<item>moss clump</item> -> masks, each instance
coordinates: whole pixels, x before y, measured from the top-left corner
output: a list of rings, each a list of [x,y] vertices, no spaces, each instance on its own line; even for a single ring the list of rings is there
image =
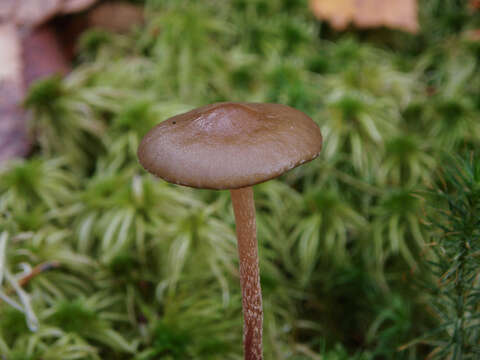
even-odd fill
[[[149,128],[166,118],[204,104],[222,100],[284,103],[306,111],[320,126],[325,140],[320,159],[287,173],[283,178],[256,187],[265,317],[265,359],[421,359],[437,349],[456,349],[471,358],[477,338],[468,331],[478,298],[445,259],[462,264],[464,272],[475,268],[474,238],[460,237],[461,218],[468,221],[463,229],[475,234],[472,207],[480,185],[468,184],[472,190],[467,197],[465,182],[444,178],[445,153],[464,153],[480,147],[479,50],[467,32],[479,26],[478,12],[470,12],[466,1],[442,0],[420,1],[422,29],[418,35],[405,36],[389,30],[336,33],[312,17],[306,1],[280,0],[241,0],[217,2],[151,0],[144,2],[146,18],[144,26],[122,36],[93,29],[82,37],[75,69],[66,78],[48,78],[30,87],[25,103],[32,113],[31,127],[37,141],[33,157],[5,165],[0,174],[0,294],[0,354],[8,359],[235,359],[241,356],[241,311],[234,223],[229,198],[225,192],[193,191],[154,179],[139,166],[136,156],[139,141]],[[445,198],[426,201],[426,191],[446,185]],[[436,206],[445,217],[436,229],[427,226]],[[39,318],[38,331],[31,332],[24,321],[25,314]],[[478,172],[478,166],[465,166],[460,173],[467,179]],[[441,275],[425,265],[443,258]],[[31,275],[30,270],[43,263],[59,265]],[[443,324],[447,330],[435,333],[425,344],[423,335]],[[448,317],[434,316],[434,307],[444,309]],[[22,288],[13,288],[14,280],[24,279]],[[444,305],[449,301],[458,305],[457,312]],[[422,282],[430,286],[419,291],[417,284]],[[452,229],[439,238],[439,229]],[[441,289],[431,284],[442,278]],[[445,242],[436,248],[432,239]],[[448,320],[462,325],[454,329]]]

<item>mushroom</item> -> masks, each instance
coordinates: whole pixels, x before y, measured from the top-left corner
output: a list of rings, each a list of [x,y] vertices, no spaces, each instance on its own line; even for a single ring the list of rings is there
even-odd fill
[[[225,102],[208,105],[173,117],[162,122],[147,133],[139,146],[138,155],[141,164],[149,172],[169,182],[202,189],[230,190],[236,222],[236,229],[238,245],[240,281],[242,292],[242,302],[244,322],[244,347],[245,359],[250,360],[262,359],[262,331],[263,313],[258,261],[254,199],[252,186],[276,177],[293,168],[317,157],[322,147],[322,137],[318,127],[306,114],[287,106],[278,104],[244,103]]]

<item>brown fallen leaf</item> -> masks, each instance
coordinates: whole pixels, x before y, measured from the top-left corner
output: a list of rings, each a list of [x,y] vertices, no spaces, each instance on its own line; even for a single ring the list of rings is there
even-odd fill
[[[22,66],[21,43],[17,28],[12,24],[0,24],[0,49],[8,49],[8,51],[0,51],[0,165],[11,158],[28,154],[30,147],[30,142],[27,131],[25,114],[21,106],[25,89],[22,76]]]
[[[18,0],[18,4],[15,13],[15,22],[19,25],[29,27],[33,27],[43,23],[47,21],[60,11],[62,8],[63,0]]]
[[[143,7],[138,6],[124,2],[118,2],[114,3],[106,3],[100,4],[88,13],[88,24],[92,27],[96,27],[115,32],[124,32],[130,30],[135,25],[141,24],[144,20]]]
[[[62,7],[62,13],[65,14],[73,13],[82,11],[88,8],[94,4],[98,0],[62,0],[64,1]]]
[[[474,42],[480,42],[480,29],[472,29],[474,30],[469,30],[464,33],[465,38],[467,41]]]
[[[469,5],[470,10],[474,12],[479,11],[480,9],[480,0],[470,0]]]
[[[0,82],[15,82],[21,84],[21,71],[22,73],[20,38],[17,30],[15,26],[10,24],[2,24],[0,27],[0,49],[8,49],[8,51],[0,51]]]
[[[360,28],[367,28],[384,26],[402,30],[413,33],[418,32],[417,0],[310,0],[310,6],[314,14],[317,18],[329,21],[333,28],[339,30],[343,30],[351,23]]]
[[[320,19],[324,19],[329,20],[333,28],[340,30],[345,29],[353,18],[355,14],[355,8],[353,0],[338,0],[334,1],[324,0],[310,0],[310,6],[315,16]]]
[[[44,24],[28,34],[22,39],[23,57],[23,75],[24,81],[27,87],[33,82],[44,77],[56,74],[64,75],[68,73],[70,67],[68,59],[66,57],[56,36],[55,30],[51,24]]]
[[[143,8],[126,3],[108,3],[81,14],[73,19],[69,16],[59,17],[54,21],[48,21],[55,16],[85,10],[99,0],[0,0],[0,164],[13,157],[24,156],[28,154],[31,145],[26,124],[27,115],[22,106],[27,87],[34,81],[43,77],[55,74],[66,74],[70,68],[70,61],[73,56],[73,47],[79,34],[88,27],[99,27],[107,30],[119,32],[128,31],[132,26],[143,22]]]
[[[54,24],[65,55],[68,59],[73,59],[75,56],[77,42],[82,33],[90,28],[96,28],[121,33],[130,30],[132,26],[139,25],[144,22],[143,7],[125,3],[117,3],[101,3],[86,12],[74,17],[60,17],[54,20]]]
[[[7,21],[13,16],[15,9],[17,5],[17,0],[1,0],[0,3],[0,23]]]

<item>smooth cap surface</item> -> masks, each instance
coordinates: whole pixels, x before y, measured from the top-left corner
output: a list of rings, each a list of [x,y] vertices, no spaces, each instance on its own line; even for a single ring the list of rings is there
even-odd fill
[[[149,131],[140,144],[138,154],[140,162],[146,170],[167,181],[196,188],[219,189],[234,189],[250,186],[274,178],[299,165],[316,158],[322,148],[322,137],[318,126],[306,115],[302,112],[287,106],[278,104],[248,103],[231,103],[227,102],[208,105],[173,117],[164,121]]]

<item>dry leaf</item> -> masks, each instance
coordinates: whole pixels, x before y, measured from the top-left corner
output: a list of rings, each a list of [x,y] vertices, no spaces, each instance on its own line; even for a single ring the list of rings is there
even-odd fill
[[[132,26],[137,25],[142,23],[144,19],[143,8],[138,6],[127,3],[117,2],[119,3],[107,3],[101,4],[91,11],[88,15],[88,24],[92,27],[96,27],[116,32],[124,32],[130,30]]]
[[[480,10],[480,0],[470,0],[469,3],[469,7],[471,11],[475,12]]]
[[[467,41],[476,42],[480,42],[480,29],[471,29],[473,30],[469,30],[464,33],[465,37],[465,38]]]
[[[23,54],[23,75],[24,81],[27,87],[34,81],[42,78],[46,76],[57,74],[65,75],[69,70],[69,62],[64,53],[56,36],[54,28],[50,24],[45,24],[26,35],[22,40]]]
[[[0,27],[0,49],[3,49],[0,52],[0,82],[12,82],[10,81],[21,83],[21,75],[22,71],[21,58],[21,50],[20,39],[17,30],[13,24],[2,24]]]
[[[0,54],[0,164],[11,158],[18,156],[25,156],[28,152],[30,148],[30,142],[28,138],[25,115],[21,105],[24,93],[24,87],[22,75],[22,70],[21,43],[18,31],[14,24],[4,24],[0,26]]]
[[[0,3],[0,23],[4,21],[8,21],[13,15],[15,10],[15,8],[17,5],[17,0],[1,0]]]
[[[41,24],[47,21],[60,11],[62,8],[63,0],[18,0],[18,4],[15,13],[15,19],[16,23],[22,26],[33,27]]]
[[[93,5],[97,0],[64,0],[64,2],[62,6],[62,13],[66,14],[71,13],[82,11]]]
[[[395,28],[414,33],[418,31],[417,4],[416,0],[310,0],[310,5],[313,12],[317,18],[323,19],[329,21],[334,28],[338,30],[344,30],[350,22],[361,28],[377,27],[384,26],[391,28]]]
[[[350,21],[354,18],[355,12],[354,0],[311,0],[310,3],[312,9],[316,17],[321,19],[325,19],[329,20],[332,26],[336,29],[345,29]]]

